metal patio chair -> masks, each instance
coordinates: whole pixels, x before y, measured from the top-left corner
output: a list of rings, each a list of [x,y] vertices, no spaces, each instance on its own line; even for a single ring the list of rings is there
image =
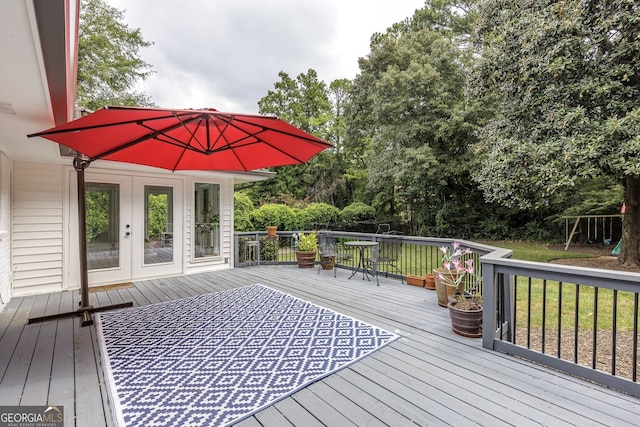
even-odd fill
[[[336,276],[338,262],[349,260],[353,258],[351,254],[339,249],[342,247],[337,243],[337,238],[331,234],[329,230],[324,229],[317,232],[318,238],[318,244],[320,259],[320,264],[318,268],[318,275],[324,266],[326,270],[333,269],[334,273],[334,278]],[[329,264],[333,268],[326,268]]]
[[[400,263],[402,251],[402,233],[391,230],[389,224],[379,224],[377,232],[381,237],[377,237],[378,246],[372,255],[366,260],[373,265],[376,275],[377,284],[379,285],[379,281],[378,277],[381,265],[387,265],[385,272],[385,277],[388,277],[389,267],[400,275],[402,284],[404,281],[404,276],[400,268]]]

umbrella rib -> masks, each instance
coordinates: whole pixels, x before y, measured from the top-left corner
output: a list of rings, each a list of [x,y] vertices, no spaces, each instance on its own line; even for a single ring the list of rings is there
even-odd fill
[[[226,145],[216,150],[212,150],[212,146],[209,140],[209,130],[210,122],[207,123],[207,144],[212,153],[219,152],[229,149],[238,162],[246,172],[248,169],[245,164],[240,157],[234,150],[232,145],[238,141],[231,142],[224,136],[226,131],[231,125],[229,121],[225,120],[223,115],[217,115],[217,117],[221,119],[225,122],[225,126],[221,129],[214,123],[218,132],[218,136],[213,144],[213,146],[217,145],[218,141],[222,138],[226,143]],[[245,137],[240,140],[241,141],[249,137]]]
[[[262,128],[261,132],[270,131],[297,138],[306,140],[308,142],[327,147],[332,147],[332,145],[324,141],[319,138],[305,132],[301,131],[310,136],[300,135],[290,132],[277,129],[273,127],[261,125],[260,127]],[[258,126],[256,124],[250,121],[241,119],[237,116],[233,116],[233,121],[242,123],[254,126]],[[263,119],[276,120],[280,120],[276,118],[264,116]],[[233,123],[229,122],[230,125],[240,129],[240,128]],[[218,114],[219,118],[222,115]]]
[[[305,136],[296,135],[290,132],[283,131],[273,128],[263,126],[259,126],[261,130],[259,132],[249,133],[234,124],[234,121],[236,121],[254,126],[257,124],[243,120],[235,116],[224,117],[220,114],[217,116],[222,119],[227,125],[235,128],[245,133],[247,136],[236,141],[228,143],[226,146],[214,151],[222,151],[226,149],[234,150],[235,146],[250,138],[256,138],[256,140],[247,144],[243,144],[242,147],[258,143],[263,143],[299,163],[303,163],[302,159],[300,159],[266,141],[258,135],[269,130],[277,133],[298,138],[304,139],[308,142],[330,147],[331,145],[315,137],[309,138]],[[238,157],[234,151],[234,155],[238,158]]]
[[[207,142],[206,146],[206,150],[197,149],[191,145],[191,141],[196,141],[202,148],[202,143],[198,140],[197,136],[194,131],[193,131],[186,126],[186,122],[183,122],[179,117],[175,117],[182,125],[186,132],[192,136],[187,143],[183,143],[169,135],[163,135],[172,139],[178,143],[173,145],[177,145],[183,149],[181,153],[176,160],[173,167],[172,166],[172,171],[175,172],[177,168],[185,154],[187,150],[191,150],[203,154],[208,154],[209,150],[210,139],[209,124],[209,120],[203,114],[198,118],[205,120],[206,126],[206,138]],[[163,141],[158,138],[159,141],[171,144],[171,143],[167,141]]]
[[[33,137],[61,134],[62,133],[77,132],[96,129],[140,123],[141,119],[134,119],[132,120],[125,120],[117,122],[112,122],[101,124],[60,129],[53,129],[26,135],[30,138]],[[148,122],[189,115],[185,113],[178,114],[172,113],[173,114],[144,119],[143,122]]]
[[[179,147],[185,147],[185,149],[190,149],[197,152],[204,152],[192,146],[183,143],[167,134],[166,133],[179,127],[183,127],[187,123],[191,122],[200,118],[202,116],[198,115],[185,121],[181,120],[176,116],[174,116],[180,120],[178,124],[173,125],[161,130],[157,130],[150,127],[143,121],[135,121],[130,123],[136,123],[140,126],[152,131],[152,133],[143,136],[137,139],[121,145],[94,156],[90,158],[90,161],[95,161],[143,142],[151,139],[155,139],[161,142]],[[173,142],[161,139],[160,135],[173,140]]]

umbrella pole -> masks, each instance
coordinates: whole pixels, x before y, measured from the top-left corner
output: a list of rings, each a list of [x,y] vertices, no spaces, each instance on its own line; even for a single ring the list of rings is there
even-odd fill
[[[93,325],[92,313],[123,308],[132,307],[134,303],[130,302],[94,308],[89,302],[88,266],[87,259],[86,234],[86,206],[85,179],[84,170],[89,166],[89,162],[81,158],[79,153],[74,160],[74,165],[77,175],[78,207],[78,220],[79,228],[78,232],[79,240],[79,250],[81,281],[81,296],[80,307],[75,311],[27,319],[29,324],[69,317],[82,316],[81,326],[88,326]]]
[[[89,303],[89,295],[88,272],[86,238],[86,205],[85,182],[85,176],[84,171],[89,164],[83,161],[79,155],[74,160],[74,165],[77,175],[78,206],[79,246],[80,271],[81,277],[81,297],[80,306],[78,310],[86,312],[93,308]],[[85,313],[85,321],[87,320]]]

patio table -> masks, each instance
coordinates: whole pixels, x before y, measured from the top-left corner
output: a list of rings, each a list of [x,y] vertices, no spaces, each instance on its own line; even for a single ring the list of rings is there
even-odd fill
[[[349,278],[350,279],[359,271],[361,270],[363,274],[363,281],[365,277],[370,281],[369,274],[373,275],[373,272],[368,270],[365,263],[365,250],[368,248],[374,248],[378,246],[378,242],[372,241],[348,241],[343,243],[345,246],[349,246],[358,247],[359,251],[358,265]]]

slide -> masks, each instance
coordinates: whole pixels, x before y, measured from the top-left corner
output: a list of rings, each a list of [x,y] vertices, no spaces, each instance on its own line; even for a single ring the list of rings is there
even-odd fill
[[[611,254],[614,256],[618,256],[620,254],[621,246],[621,239],[612,251]]]

